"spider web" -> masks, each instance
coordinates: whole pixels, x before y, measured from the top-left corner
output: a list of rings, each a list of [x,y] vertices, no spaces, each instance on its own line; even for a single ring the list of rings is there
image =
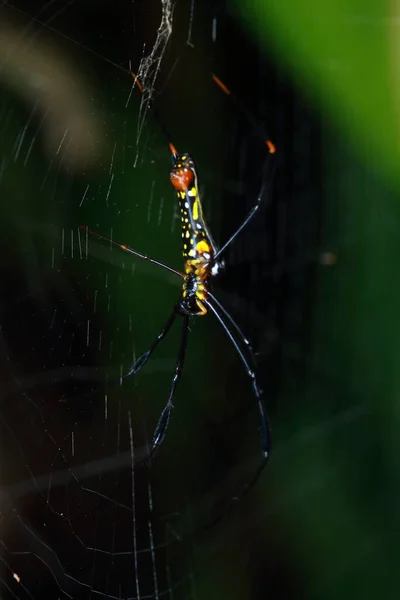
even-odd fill
[[[231,59],[239,32],[230,31],[231,51],[224,49],[223,25],[227,10],[221,1],[203,3],[156,0],[133,3],[50,1],[37,10],[28,2],[3,2],[0,9],[1,76],[2,80],[0,190],[7,200],[1,224],[3,298],[1,318],[1,556],[2,598],[208,598],[211,592],[233,598],[234,584],[227,593],[223,562],[215,569],[211,551],[201,581],[193,574],[203,539],[192,535],[222,511],[260,461],[256,411],[248,409],[249,383],[237,373],[237,359],[214,322],[193,324],[188,355],[166,441],[149,467],[136,468],[143,458],[170,385],[180,334],[174,330],[139,377],[120,384],[118,379],[155,337],[180,293],[174,276],[131,257],[110,243],[94,240],[78,227],[82,225],[180,268],[180,235],[176,201],[167,177],[169,164],[164,136],[147,107],[151,98],[185,152],[195,144],[207,216],[218,239],[226,239],[254,203],[264,159],[257,135],[211,85],[209,55],[219,41],[230,66],[225,75],[262,120],[275,123],[281,142],[292,133],[283,116],[287,106],[285,86],[272,87],[249,58],[245,79],[256,82],[256,100],[237,78],[237,66],[250,50],[242,37],[238,57]],[[294,174],[301,192],[296,196],[281,177],[276,184],[283,202],[278,207],[271,197],[263,219],[227,253],[229,266],[222,299],[255,341],[264,370],[262,385],[273,391],[276,362],[273,348],[282,331],[293,361],[302,353],[298,340],[306,297],[304,280],[288,276],[314,259],[319,215],[299,229],[299,215],[315,210],[315,196],[304,197],[310,179],[306,155]],[[307,115],[288,106],[302,141],[310,145]],[[283,285],[291,298],[290,311],[279,295]],[[136,73],[146,92],[141,96],[130,73]],[[266,298],[265,282],[279,284]],[[216,58],[216,70],[227,62]]]
[[[1,428],[2,432],[1,541],[1,571],[2,597],[130,598],[193,597],[193,586],[190,564],[177,546],[178,571],[171,557],[176,539],[169,524],[169,501],[154,505],[159,489],[153,487],[151,469],[133,469],[141,450],[135,439],[138,427],[146,438],[145,421],[131,411],[122,394],[116,404],[104,394],[105,372],[98,368],[102,361],[119,364],[112,346],[123,340],[111,339],[105,329],[106,315],[118,313],[118,295],[129,280],[135,282],[136,270],[118,257],[114,265],[112,250],[91,244],[69,220],[84,224],[101,196],[106,212],[103,219],[116,214],[115,188],[125,184],[124,171],[140,157],[138,148],[145,121],[146,98],[131,101],[132,80],[117,56],[102,56],[103,50],[85,39],[85,27],[71,35],[71,20],[87,17],[101,19],[101,11],[111,10],[108,2],[91,14],[90,4],[48,2],[33,14],[28,7],[18,2],[1,4],[2,81],[5,88],[2,104],[2,193],[19,198],[6,214],[2,247],[14,269],[4,270],[10,298],[3,303],[1,348],[2,360]],[[150,51],[143,42],[137,71],[146,88],[152,91],[172,29],[172,2],[165,0],[153,6],[162,12]],[[97,77],[106,78],[109,72],[117,89],[121,72],[127,80],[117,92],[103,90],[97,104],[92,99]],[[175,212],[151,214],[151,201],[156,182],[153,175],[147,219],[169,219],[170,228],[175,229]],[[18,193],[16,180],[23,169],[35,179],[33,196],[23,184]],[[114,10],[108,28],[121,26],[124,17]],[[77,193],[80,216],[72,215],[70,201]],[[113,323],[117,332],[123,326],[129,335],[129,312],[125,324]],[[85,64],[83,71],[77,67],[78,55]],[[103,392],[97,393],[96,381],[103,382]],[[137,125],[127,114],[139,114]],[[135,356],[131,347],[125,365]],[[135,29],[131,10],[129,28]]]

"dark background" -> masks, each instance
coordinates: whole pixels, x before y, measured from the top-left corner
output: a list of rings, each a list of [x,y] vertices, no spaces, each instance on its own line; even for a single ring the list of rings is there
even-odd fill
[[[306,78],[291,73],[272,41],[245,28],[246,19],[223,2],[176,2],[172,30],[154,87],[156,108],[179,150],[191,152],[197,164],[205,212],[217,243],[223,243],[252,207],[260,187],[266,152],[260,133],[266,131],[278,148],[262,210],[226,253],[226,271],[217,282],[215,292],[251,339],[259,361],[259,375],[272,426],[273,455],[253,491],[233,506],[232,499],[252,477],[262,457],[257,412],[248,380],[229,341],[211,316],[192,323],[185,369],[177,391],[168,436],[149,467],[133,468],[151,435],[168,394],[179,340],[179,327],[168,337],[140,375],[119,386],[110,384],[155,338],[178,296],[179,280],[94,238],[86,242],[83,225],[181,269],[179,224],[174,193],[168,179],[170,161],[163,133],[150,112],[137,143],[141,98],[129,73],[155,45],[161,16],[159,2],[104,2],[42,3],[16,2],[0,7],[0,17],[11,41],[3,50],[1,115],[1,405],[1,577],[3,598],[302,598],[373,597],[385,587],[385,598],[395,597],[397,491],[395,405],[389,401],[395,387],[395,303],[384,304],[396,292],[385,283],[391,279],[388,257],[397,255],[391,208],[397,200],[392,186],[355,151]],[[256,131],[211,81],[210,73],[216,72],[256,118]],[[217,19],[217,41],[212,40],[212,22]]]

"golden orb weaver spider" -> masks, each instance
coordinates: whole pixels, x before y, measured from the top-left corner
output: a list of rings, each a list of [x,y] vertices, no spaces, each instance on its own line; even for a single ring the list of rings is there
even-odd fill
[[[267,462],[270,454],[270,435],[268,417],[256,376],[256,361],[251,345],[235,321],[211,291],[211,281],[218,273],[223,264],[220,259],[223,252],[227,249],[255,215],[261,204],[267,184],[271,177],[270,158],[276,151],[274,144],[268,139],[263,139],[268,151],[263,172],[262,183],[255,203],[246,218],[219,250],[214,242],[204,216],[200,197],[197,171],[194,161],[188,153],[178,153],[156,111],[150,99],[147,104],[166,137],[171,152],[173,165],[170,174],[170,180],[177,193],[181,216],[181,229],[184,264],[184,272],[179,271],[164,263],[84,227],[86,231],[97,238],[114,244],[126,252],[156,265],[173,273],[182,279],[182,288],[180,297],[157,337],[148,350],[142,354],[122,377],[123,379],[136,374],[142,369],[160,343],[167,335],[178,316],[183,318],[180,345],[169,396],[155,428],[149,452],[144,462],[148,461],[163,441],[165,437],[173,407],[172,403],[178,382],[182,373],[186,350],[190,319],[199,316],[204,316],[209,311],[215,315],[234,347],[251,382],[258,409],[261,433],[262,461],[252,481],[245,486],[244,493],[253,486]],[[217,76],[213,74],[212,79],[225,94],[230,97],[256,130],[256,124],[246,109]],[[144,89],[136,76],[132,73],[139,90],[144,94]]]

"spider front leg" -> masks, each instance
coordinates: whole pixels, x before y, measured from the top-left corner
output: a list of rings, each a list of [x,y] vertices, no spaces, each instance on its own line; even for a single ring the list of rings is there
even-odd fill
[[[181,376],[183,368],[186,351],[189,326],[190,315],[183,315],[183,321],[180,346],[175,368],[175,372],[173,378],[170,392],[168,400],[161,414],[153,435],[151,455],[153,454],[159,445],[163,442],[169,423],[171,411],[173,407],[172,401],[175,393],[176,387]]]
[[[247,374],[251,381],[253,392],[256,399],[259,415],[261,444],[262,446],[262,457],[258,467],[253,474],[251,479],[245,483],[239,493],[231,497],[227,510],[229,510],[244,496],[250,491],[257,482],[268,461],[270,454],[270,430],[267,412],[263,402],[262,393],[257,381],[255,368],[256,362],[251,346],[236,323],[231,316],[215,297],[209,294],[209,298],[205,302],[206,307],[210,309],[216,317],[227,335],[231,341],[244,367]],[[226,511],[211,521],[206,528],[210,528],[216,525],[222,518]],[[232,329],[236,335],[230,330]],[[232,327],[230,328],[227,323]]]
[[[166,336],[178,316],[183,316],[183,321],[180,346],[169,396],[166,404],[160,416],[152,438],[151,449],[149,453],[142,462],[147,462],[152,456],[158,447],[164,440],[169,423],[171,413],[173,406],[172,402],[174,397],[177,384],[181,376],[185,357],[189,327],[189,321],[192,314],[182,314],[180,302],[174,307],[173,311],[165,323],[161,331],[149,349],[138,358],[132,366],[130,370],[122,378],[126,378],[132,374],[136,374],[146,363],[155,349]]]
[[[133,364],[128,372],[122,376],[123,380],[133,374],[137,374],[145,364],[146,364],[153,352],[159,344],[166,336],[171,328],[175,320],[178,315],[178,309],[179,305],[175,305],[175,306],[171,314],[165,323],[161,331],[158,335],[156,339],[147,351],[140,356]]]
[[[262,454],[262,464],[258,470],[256,477],[251,483],[246,486],[246,491],[251,488],[269,459],[270,451],[270,431],[268,418],[262,397],[262,392],[258,384],[256,376],[255,367],[256,363],[252,349],[249,343],[233,319],[222,305],[210,294],[209,299],[205,301],[206,306],[211,310],[218,320],[231,341],[240,359],[251,382],[259,413],[259,419],[261,432]],[[242,348],[225,321],[225,319],[229,321],[231,325],[241,340]]]

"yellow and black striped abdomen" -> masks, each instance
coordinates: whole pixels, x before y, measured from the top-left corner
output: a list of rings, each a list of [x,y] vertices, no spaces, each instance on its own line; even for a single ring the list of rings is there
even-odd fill
[[[208,234],[202,213],[200,199],[194,185],[191,189],[186,192],[178,192],[178,199],[180,203],[183,256],[185,260],[190,259],[202,259],[208,262],[213,258],[214,252],[214,248]]]
[[[195,165],[188,154],[176,155],[173,168],[170,175],[171,180],[177,192],[181,215],[181,228],[182,234],[183,256],[185,260],[198,260],[202,262],[208,262],[213,259],[216,250],[207,226],[204,219],[201,201],[199,193],[197,176]]]

